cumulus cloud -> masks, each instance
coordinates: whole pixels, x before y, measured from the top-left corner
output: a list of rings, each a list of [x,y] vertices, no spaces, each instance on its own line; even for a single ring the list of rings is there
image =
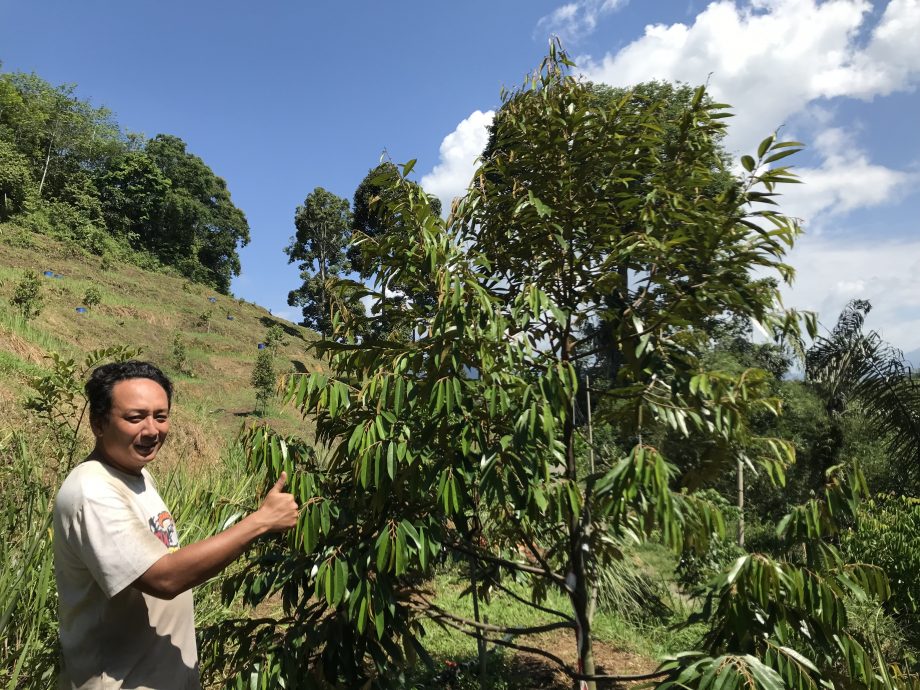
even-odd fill
[[[598,59],[580,58],[584,74],[591,80],[621,86],[654,79],[677,80],[693,84],[708,83],[714,99],[734,105],[736,114],[729,131],[728,148],[745,151],[816,99],[844,96],[866,99],[914,87],[920,76],[920,0],[891,0],[866,39],[866,24],[873,6],[866,0],[757,0],[747,3],[722,0],[709,4],[690,25],[680,23],[647,25],[644,35],[618,51]]]
[[[593,32],[596,28],[598,22],[601,17],[618,9],[625,5],[629,0],[575,0],[559,7],[551,13],[541,18],[538,22],[536,29],[537,34],[555,34],[567,42],[573,42]]]
[[[920,43],[916,40],[920,32],[920,0],[891,0],[877,25],[873,28],[870,39],[864,49],[854,51],[849,63],[835,70],[831,70],[815,76],[815,86],[822,95],[833,96],[837,95],[870,98],[913,87],[920,75]]]
[[[906,351],[920,347],[920,240],[896,241],[879,241],[878,237],[845,242],[824,235],[804,237],[787,258],[798,271],[793,287],[784,289],[786,305],[817,311],[822,324],[827,328],[832,328],[841,309],[850,299],[867,298],[872,302],[873,308],[866,326],[878,330],[886,340]]]
[[[439,162],[431,172],[422,177],[421,184],[425,191],[438,197],[445,212],[449,211],[453,199],[465,192],[476,166],[476,161],[488,142],[488,130],[495,112],[491,110],[484,112],[476,110],[458,124],[456,128],[443,139],[440,148]]]
[[[822,221],[858,208],[877,206],[894,200],[917,179],[917,175],[871,163],[865,153],[858,148],[851,133],[840,127],[825,129],[817,135],[814,141],[814,148],[824,159],[819,167],[795,169],[803,184],[784,186],[781,205],[784,213],[805,220],[809,231],[820,231]]]

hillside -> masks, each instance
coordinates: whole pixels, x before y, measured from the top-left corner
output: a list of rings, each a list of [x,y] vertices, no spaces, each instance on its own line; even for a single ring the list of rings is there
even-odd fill
[[[106,346],[126,345],[143,349],[141,357],[156,362],[172,377],[176,385],[172,441],[164,449],[163,459],[170,464],[178,453],[196,452],[204,461],[214,461],[227,440],[235,436],[243,423],[260,420],[254,413],[256,395],[249,381],[256,354],[268,327],[279,324],[286,334],[274,366],[279,373],[313,370],[318,364],[306,349],[317,336],[313,332],[272,315],[262,307],[229,297],[180,277],[146,271],[132,265],[105,265],[96,257],[40,235],[25,232],[10,224],[0,224],[0,407],[7,427],[30,428],[20,404],[28,393],[28,379],[47,370],[47,356],[52,350],[80,361],[87,351]],[[15,288],[28,269],[42,277],[43,310],[37,317],[25,324],[9,301]],[[304,432],[304,423],[295,411],[274,403],[265,419],[283,432]],[[177,371],[173,349],[177,334],[185,344],[190,375]],[[97,288],[102,302],[82,313],[77,312],[89,287]],[[46,270],[56,275],[44,277]]]

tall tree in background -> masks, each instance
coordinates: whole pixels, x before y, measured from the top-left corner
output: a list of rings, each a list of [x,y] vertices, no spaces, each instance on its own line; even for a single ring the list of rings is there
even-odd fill
[[[111,167],[100,175],[98,185],[106,223],[110,232],[117,237],[122,237],[135,248],[143,246],[142,240],[149,232],[149,228],[158,223],[171,183],[149,155],[141,150],[127,151],[116,159]]]
[[[304,325],[321,333],[324,338],[330,335],[332,327],[330,306],[333,298],[329,289],[329,279],[347,273],[350,267],[346,252],[351,233],[352,215],[347,201],[318,186],[306,198],[303,204],[297,207],[295,214],[296,234],[285,249],[289,263],[297,263],[303,282],[299,288],[290,292],[288,296],[288,305],[301,307]]]
[[[144,150],[169,183],[158,213],[151,223],[141,226],[140,244],[167,263],[176,267],[188,278],[212,285],[220,292],[228,293],[231,279],[240,273],[240,262],[237,249],[249,243],[250,236],[248,223],[242,211],[233,204],[225,181],[214,173],[201,158],[187,152],[185,142],[175,136],[160,134],[148,142]],[[148,181],[156,176],[144,174]],[[142,197],[149,192],[141,190]]]
[[[412,222],[400,217],[396,195],[405,193],[400,189],[394,189],[386,183],[397,173],[397,167],[387,160],[369,171],[355,191],[353,205],[352,241],[347,253],[353,269],[364,281],[370,281],[376,270],[375,257],[386,239],[404,240]],[[413,337],[411,333],[397,327],[392,315],[400,310],[429,311],[433,304],[434,294],[428,287],[421,291],[404,280],[401,284],[388,284],[380,294],[372,296],[374,303],[369,321],[365,328],[369,337],[405,339]],[[438,216],[441,212],[441,201],[431,195],[430,201],[433,212]],[[407,188],[419,192],[422,188],[413,182],[407,182]]]
[[[828,469],[838,464],[844,443],[844,420],[847,415],[859,415],[885,445],[893,461],[891,471],[903,487],[920,484],[920,383],[913,375],[901,352],[884,341],[875,330],[863,331],[865,319],[871,308],[870,301],[858,299],[847,303],[829,336],[817,338],[806,354],[805,379],[823,401],[831,424],[814,457],[812,485],[819,482]]]
[[[80,172],[92,173],[103,168],[121,146],[119,129],[108,109],[95,107],[74,95],[75,85],[62,85],[55,87],[34,74],[12,73],[0,75],[0,137],[9,140],[29,161],[38,197],[55,198],[64,190],[71,177]]]
[[[117,246],[123,257],[132,255],[131,249],[142,251],[137,257],[148,265],[150,256],[163,265],[175,267],[182,275],[228,293],[231,279],[240,273],[238,248],[249,243],[249,227],[243,212],[232,203],[227,186],[199,157],[187,152],[185,143],[177,137],[162,134],[149,141],[140,136],[123,133],[109,111],[76,96],[74,85],[53,86],[34,74],[0,73],[0,155],[3,171],[0,175],[0,216],[26,214],[26,226],[99,252]],[[25,204],[26,198],[35,198],[36,204]],[[105,239],[106,230],[116,241]]]
[[[29,171],[27,159],[7,142],[0,139],[0,221],[7,220],[10,216],[23,211],[29,199],[32,195],[32,180]]]

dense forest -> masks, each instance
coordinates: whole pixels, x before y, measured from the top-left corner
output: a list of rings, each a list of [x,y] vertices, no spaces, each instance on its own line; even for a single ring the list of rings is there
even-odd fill
[[[89,252],[112,260],[127,261],[147,268],[166,267],[193,281],[207,284],[227,295],[232,278],[240,273],[238,248],[249,243],[249,225],[243,212],[233,204],[225,181],[216,175],[201,158],[189,152],[181,138],[161,133],[150,139],[123,129],[109,110],[76,96],[74,85],[54,86],[34,74],[4,73],[0,75],[0,221],[14,219],[27,230],[69,240]]]
[[[700,88],[656,82],[616,90],[577,80],[565,52],[554,42],[539,69],[503,97],[470,187],[448,210],[410,178],[415,164],[386,161],[369,171],[349,201],[317,186],[294,211],[287,261],[298,264],[303,282],[287,298],[320,337],[310,345],[320,365],[284,376],[284,399],[304,416],[303,433],[284,434],[267,422],[247,426],[211,475],[178,475],[169,496],[206,535],[230,523],[245,491],[271,486],[284,472],[303,509],[295,531],[269,541],[199,594],[199,641],[204,685],[215,688],[594,688],[614,687],[877,690],[920,687],[920,387],[901,353],[864,325],[872,303],[855,299],[838,315],[816,315],[784,307],[779,286],[796,274],[785,258],[803,229],[781,211],[783,186],[797,181],[790,159],[803,145],[771,135],[736,164],[722,146],[730,113]],[[0,80],[0,213],[28,232],[47,233],[100,255],[167,269],[226,292],[249,229],[221,179],[171,135],[145,139],[121,132],[110,115],[31,75],[10,74]],[[0,579],[0,633],[17,666],[1,679],[14,687],[42,687],[56,664],[47,535],[39,526],[2,555],[6,569],[45,574],[39,599],[24,596],[15,578]],[[47,506],[54,470],[32,477],[24,443],[2,448],[17,499],[38,514]],[[80,408],[75,366],[32,382],[47,418]],[[253,372],[261,408],[275,397],[271,375]],[[68,436],[71,462],[79,436]],[[631,666],[623,649],[643,657]],[[5,516],[12,527],[24,510]]]

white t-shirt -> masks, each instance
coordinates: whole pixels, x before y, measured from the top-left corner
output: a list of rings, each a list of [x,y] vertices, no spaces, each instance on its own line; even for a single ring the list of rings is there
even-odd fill
[[[85,460],[68,475],[58,493],[54,510],[54,557],[59,599],[60,637],[65,661],[58,687],[70,690],[180,690],[200,688],[191,590],[169,601],[146,595],[130,585],[162,556],[180,547],[175,524],[146,469],[141,476],[125,473],[97,460]]]

